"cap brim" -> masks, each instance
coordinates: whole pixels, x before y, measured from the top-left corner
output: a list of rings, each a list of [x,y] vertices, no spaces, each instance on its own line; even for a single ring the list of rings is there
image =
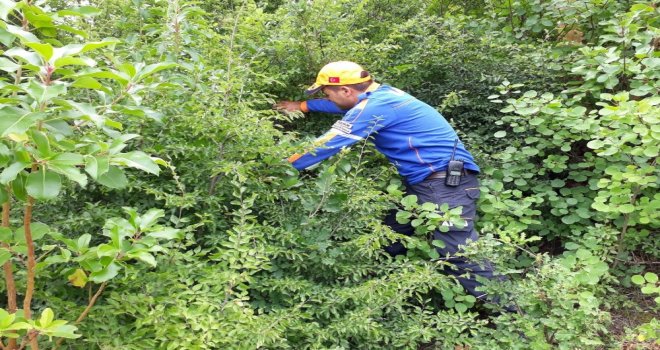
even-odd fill
[[[316,93],[322,89],[324,85],[320,85],[315,83],[315,84],[309,87],[305,92],[308,95],[312,95]]]

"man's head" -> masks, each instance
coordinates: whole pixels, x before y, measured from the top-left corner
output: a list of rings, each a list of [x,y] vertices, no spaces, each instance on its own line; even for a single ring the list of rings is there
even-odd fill
[[[326,65],[319,71],[315,84],[306,90],[306,93],[310,95],[322,90],[329,100],[333,102],[343,109],[348,109],[354,107],[358,102],[358,95],[367,90],[373,81],[369,73],[356,63],[347,61],[339,61],[337,62],[332,62]]]

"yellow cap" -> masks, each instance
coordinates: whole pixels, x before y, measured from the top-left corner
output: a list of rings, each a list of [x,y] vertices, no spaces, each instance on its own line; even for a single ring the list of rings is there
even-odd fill
[[[355,84],[367,81],[371,79],[371,75],[359,65],[353,62],[347,61],[339,61],[329,63],[322,68],[319,72],[315,83],[306,90],[306,93],[310,95],[316,93],[325,86],[332,85],[346,85]]]

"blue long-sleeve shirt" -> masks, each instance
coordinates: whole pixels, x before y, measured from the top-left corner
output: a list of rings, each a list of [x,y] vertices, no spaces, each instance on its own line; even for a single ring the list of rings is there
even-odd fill
[[[454,130],[440,113],[425,103],[400,90],[387,85],[372,84],[368,91],[359,95],[357,105],[345,112],[344,117],[333,125],[331,129],[315,141],[315,148],[303,154],[295,154],[288,159],[296,169],[301,170],[320,162],[361,140],[368,139],[374,143],[377,150],[383,153],[410,185],[420,182],[433,172],[445,170],[451,157],[455,140],[459,138]],[[309,100],[306,105],[310,111],[340,114],[344,112],[329,100]],[[480,171],[471,154],[467,151],[462,143],[458,142],[454,158],[464,160],[466,170]]]

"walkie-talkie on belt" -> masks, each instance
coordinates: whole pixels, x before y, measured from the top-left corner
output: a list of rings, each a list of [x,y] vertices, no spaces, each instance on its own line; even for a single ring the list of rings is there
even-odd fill
[[[458,139],[456,139],[454,145],[451,158],[448,164],[446,178],[445,182],[446,186],[455,187],[460,186],[461,177],[463,173],[464,166],[464,162],[460,160],[456,160],[454,159],[458,142]]]

